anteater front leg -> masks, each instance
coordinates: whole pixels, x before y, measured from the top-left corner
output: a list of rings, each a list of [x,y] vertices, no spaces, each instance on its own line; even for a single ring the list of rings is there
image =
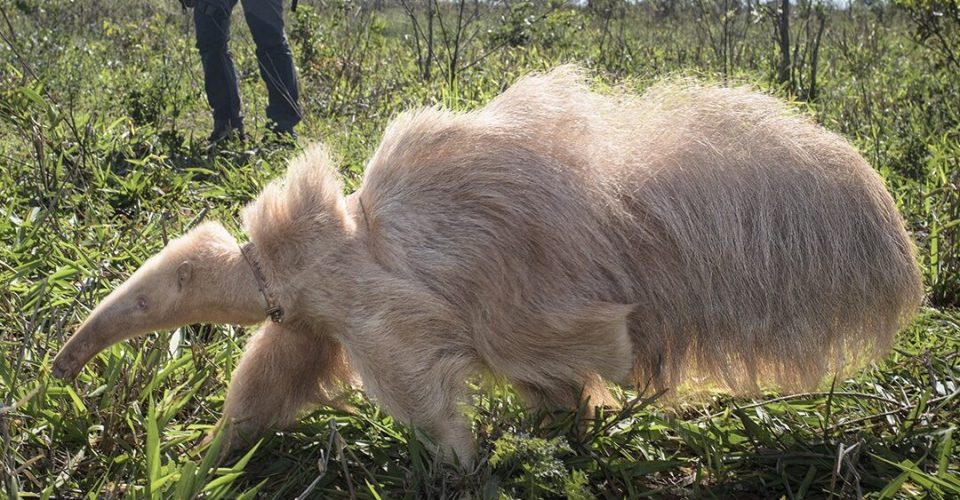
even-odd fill
[[[410,425],[424,437],[428,438],[433,452],[449,463],[457,461],[465,468],[470,468],[475,461],[476,443],[468,421],[461,412],[459,407],[464,395],[464,383],[472,369],[472,362],[468,357],[455,353],[436,352],[430,342],[390,349],[385,346],[368,348],[363,356],[351,357],[362,376],[365,391],[396,419]]]
[[[383,311],[367,320],[361,320],[360,326],[343,338],[352,366],[362,378],[364,390],[398,421],[408,424],[436,444],[434,451],[447,461],[458,461],[465,467],[471,466],[475,460],[476,448],[472,431],[459,406],[465,394],[465,381],[476,368],[476,361],[460,326],[447,315],[442,307],[422,295],[404,294],[400,287],[393,287],[392,296],[401,307],[392,308],[387,300]]]
[[[331,401],[332,393],[348,382],[351,376],[343,350],[333,338],[320,332],[299,329],[287,324],[266,323],[251,338],[232,377],[226,398],[223,417],[218,427],[223,427],[226,434],[221,448],[224,454],[255,442],[265,430],[271,427],[281,428],[288,427],[295,423],[298,413],[308,405]]]

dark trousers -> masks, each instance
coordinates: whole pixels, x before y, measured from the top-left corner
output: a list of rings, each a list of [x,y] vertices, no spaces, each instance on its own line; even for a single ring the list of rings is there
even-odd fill
[[[242,0],[245,19],[255,42],[260,73],[268,89],[268,104],[266,112],[271,127],[281,131],[291,130],[302,119],[297,82],[291,53],[283,28],[283,0]],[[242,111],[236,72],[228,46],[230,27],[230,14],[238,0],[198,0],[194,12],[197,42],[204,73],[206,95],[212,109],[216,129],[228,127],[239,128],[242,124]]]

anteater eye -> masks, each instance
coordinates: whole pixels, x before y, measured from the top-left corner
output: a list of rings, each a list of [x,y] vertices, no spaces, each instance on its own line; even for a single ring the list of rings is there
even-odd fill
[[[142,311],[148,310],[147,309],[147,302],[145,298],[143,297],[138,297],[137,300],[137,308]]]

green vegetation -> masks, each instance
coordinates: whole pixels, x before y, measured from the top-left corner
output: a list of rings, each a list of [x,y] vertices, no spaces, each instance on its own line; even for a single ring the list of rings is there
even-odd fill
[[[216,444],[201,450],[197,443],[219,416],[226,383],[247,336],[241,327],[195,327],[161,333],[113,347],[96,358],[73,384],[51,378],[50,359],[75,326],[106,293],[167,241],[206,216],[236,228],[238,209],[282,170],[293,151],[253,142],[207,152],[202,141],[210,129],[190,20],[173,1],[14,0],[0,3],[0,351],[0,482],[5,496],[75,497],[79,496],[190,497],[276,496],[399,497],[597,497],[650,496],[843,497],[960,496],[960,451],[956,429],[960,416],[960,141],[960,10],[956,1],[852,4],[849,10],[805,3],[791,5],[784,53],[777,6],[737,2],[596,0],[581,8],[555,2],[473,3],[303,1],[287,27],[299,67],[306,118],[300,137],[326,140],[338,154],[348,189],[354,189],[388,119],[405,108],[436,103],[467,110],[487,101],[523,73],[575,60],[595,73],[598,86],[622,84],[641,90],[657,78],[683,76],[757,86],[787,98],[854,142],[886,179],[917,241],[930,304],[886,359],[849,380],[830,381],[817,393],[744,400],[720,395],[671,408],[628,391],[624,410],[610,412],[581,429],[580,415],[528,415],[507,387],[481,387],[471,411],[483,452],[480,470],[466,476],[433,460],[411,432],[355,393],[353,414],[320,409],[308,414],[295,429],[270,437],[233,465],[215,465]],[[262,136],[265,96],[249,36],[237,10],[233,42],[250,129]]]

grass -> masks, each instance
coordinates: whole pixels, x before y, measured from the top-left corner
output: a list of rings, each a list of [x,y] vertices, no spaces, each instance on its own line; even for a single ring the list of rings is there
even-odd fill
[[[229,467],[215,464],[216,442],[205,450],[198,442],[220,415],[225,387],[247,336],[244,327],[188,327],[123,343],[100,354],[71,384],[50,377],[50,358],[92,307],[162,245],[204,218],[216,218],[238,233],[238,209],[280,172],[294,151],[250,142],[210,153],[200,141],[209,127],[189,24],[173,4],[18,0],[0,8],[0,243],[0,436],[4,497],[451,497],[510,498],[575,497],[930,497],[960,497],[960,450],[956,430],[960,417],[960,145],[960,81],[934,48],[917,42],[911,19],[895,6],[856,7],[852,12],[828,11],[816,96],[809,98],[808,69],[799,57],[793,84],[776,81],[777,52],[769,33],[770,14],[735,11],[732,17],[652,12],[649,6],[629,7],[621,18],[552,5],[519,4],[506,11],[498,3],[476,21],[480,34],[465,44],[457,71],[451,73],[442,43],[429,80],[418,65],[409,22],[400,8],[368,9],[352,2],[322,4],[304,0],[288,27],[300,73],[307,116],[300,136],[327,141],[337,153],[348,189],[354,189],[388,119],[402,109],[431,102],[468,110],[488,100],[521,73],[576,60],[594,71],[599,86],[622,84],[642,88],[663,75],[690,75],[709,80],[748,83],[789,98],[828,127],[847,135],[884,176],[918,244],[930,299],[918,320],[901,334],[891,355],[849,379],[830,381],[813,393],[741,399],[719,394],[671,405],[648,393],[623,392],[624,407],[585,424],[580,413],[545,416],[526,413],[509,387],[479,384],[469,411],[482,449],[479,469],[467,474],[434,461],[414,434],[356,393],[351,414],[317,408],[291,430],[272,434]],[[238,15],[234,44],[250,128],[262,135],[264,98],[249,37]],[[795,10],[794,41],[807,44],[802,4]],[[716,44],[725,22],[729,41]]]

